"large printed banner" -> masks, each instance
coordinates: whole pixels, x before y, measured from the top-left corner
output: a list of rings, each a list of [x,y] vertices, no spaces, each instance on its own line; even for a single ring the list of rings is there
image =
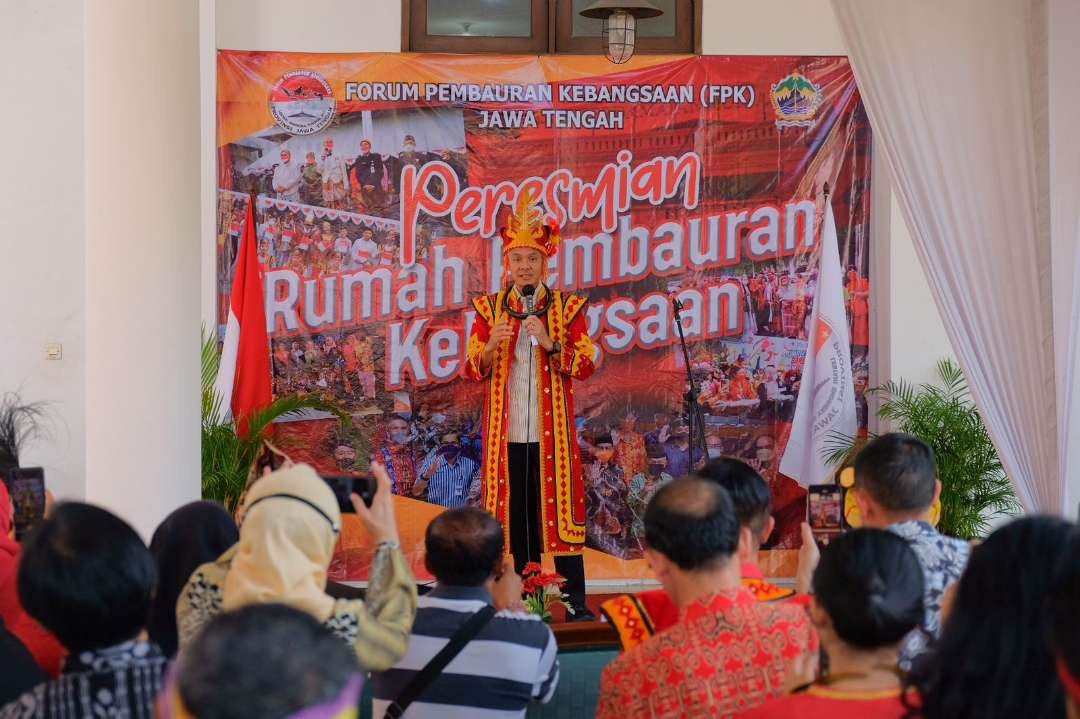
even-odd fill
[[[331,418],[282,424],[294,454],[326,472],[350,471],[367,452],[388,464],[394,480],[408,553],[422,578],[422,528],[441,508],[478,502],[482,387],[459,376],[473,315],[470,298],[499,289],[505,279],[498,228],[523,191],[538,197],[565,240],[550,266],[549,286],[588,296],[588,328],[600,351],[597,373],[574,388],[587,488],[587,569],[590,579],[642,577],[643,508],[654,488],[710,456],[739,456],[759,469],[772,486],[777,526],[766,547],[796,547],[806,491],[778,471],[798,393],[817,272],[824,185],[830,186],[845,282],[856,390],[865,389],[868,373],[870,130],[849,63],[842,57],[641,57],[617,67],[601,57],[550,56],[336,55],[222,51],[218,68],[218,273],[220,297],[227,298],[249,193],[255,193],[276,393],[320,393],[347,406],[361,432],[358,440]],[[678,299],[705,432],[706,453],[690,451],[684,404],[687,374],[671,300]],[[338,580],[364,579],[371,557],[354,522],[348,522],[331,574]],[[860,426],[866,425],[866,406],[858,391]]]

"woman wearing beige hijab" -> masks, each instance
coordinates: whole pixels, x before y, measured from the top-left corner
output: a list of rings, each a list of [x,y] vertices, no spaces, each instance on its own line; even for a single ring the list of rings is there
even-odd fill
[[[176,606],[181,651],[216,614],[251,604],[282,603],[309,613],[354,647],[363,668],[374,671],[388,668],[404,655],[416,608],[416,586],[400,548],[388,476],[382,464],[371,465],[379,486],[370,508],[353,494],[355,512],[377,545],[366,600],[335,599],[326,594],[327,573],[340,532],[341,516],[334,493],[307,464],[289,465],[261,477],[250,487],[244,500],[239,542],[218,559],[197,569],[182,592]]]

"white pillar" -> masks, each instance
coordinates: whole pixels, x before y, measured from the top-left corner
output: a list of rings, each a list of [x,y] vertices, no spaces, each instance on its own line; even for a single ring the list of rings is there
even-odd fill
[[[86,426],[86,499],[113,510],[130,521],[146,538],[169,511],[200,496],[199,390],[200,236],[199,23],[198,4],[189,0],[94,0],[85,3],[86,271]]]

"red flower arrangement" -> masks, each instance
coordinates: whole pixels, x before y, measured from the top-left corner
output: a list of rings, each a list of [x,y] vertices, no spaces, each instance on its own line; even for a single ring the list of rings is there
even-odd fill
[[[559,604],[565,607],[568,612],[572,613],[573,611],[560,587],[566,582],[565,578],[556,573],[545,573],[541,565],[534,562],[527,563],[522,571],[523,589],[523,600],[529,612],[536,614],[545,622],[550,623],[552,619],[551,608]]]

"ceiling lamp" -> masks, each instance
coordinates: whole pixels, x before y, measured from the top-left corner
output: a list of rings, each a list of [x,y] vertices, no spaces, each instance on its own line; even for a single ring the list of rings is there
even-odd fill
[[[634,55],[636,28],[636,20],[660,16],[664,12],[646,0],[598,0],[580,12],[581,16],[602,20],[602,34],[608,59],[615,64],[624,64]]]

